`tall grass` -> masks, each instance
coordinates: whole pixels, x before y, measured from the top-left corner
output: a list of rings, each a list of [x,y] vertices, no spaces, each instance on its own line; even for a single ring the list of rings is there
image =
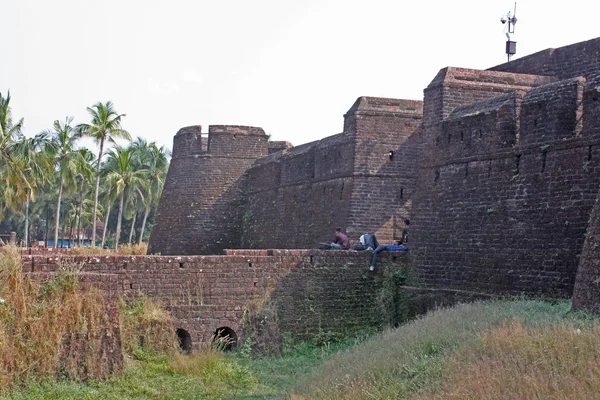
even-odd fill
[[[453,370],[459,371],[464,368],[448,362],[453,356],[477,347],[482,331],[501,329],[507,321],[520,320],[533,327],[560,326],[568,322],[567,331],[577,329],[591,329],[590,317],[584,314],[569,313],[570,303],[551,304],[533,301],[514,301],[510,302],[476,303],[433,312],[422,318],[397,329],[385,332],[350,350],[336,355],[320,367],[289,396],[293,399],[389,399],[420,397],[429,398],[445,388],[445,377]],[[600,336],[595,342],[600,348]],[[470,381],[466,374],[463,379]],[[574,360],[566,357],[562,360]],[[509,329],[504,331],[509,336]],[[568,345],[563,349],[568,352]]]
[[[87,246],[75,247],[71,249],[71,254],[76,255],[88,256],[97,255],[147,255],[147,243],[140,243],[142,244],[124,245],[120,245],[118,249],[103,249],[103,248]]]
[[[127,302],[121,298],[118,301],[123,351],[129,355],[137,354],[138,358],[143,356],[139,353],[148,352],[174,354],[178,347],[178,341],[174,327],[172,316],[163,308],[161,304],[145,296],[140,296]]]
[[[0,351],[0,388],[25,382],[61,378],[84,380],[89,377],[103,378],[121,365],[121,351],[114,352],[118,342],[108,309],[100,292],[94,289],[84,290],[78,289],[77,268],[63,265],[56,276],[43,283],[33,282],[28,275],[22,273],[22,260],[19,250],[13,246],[6,246],[0,254]]]
[[[449,375],[443,391],[434,397],[438,399],[499,399],[504,398],[527,399],[559,398],[564,399],[590,399],[600,397],[600,327],[596,325],[581,329],[570,323],[559,325],[528,327],[521,321],[512,321],[500,327],[482,333],[476,345],[453,357],[447,369]]]

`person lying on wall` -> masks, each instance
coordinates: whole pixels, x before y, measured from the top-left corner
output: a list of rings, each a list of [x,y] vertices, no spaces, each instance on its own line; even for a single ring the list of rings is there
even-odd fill
[[[369,267],[369,271],[374,271],[377,260],[378,254],[383,251],[404,251],[409,250],[407,246],[402,244],[404,240],[397,240],[392,244],[387,244],[379,245],[373,252],[371,264]]]
[[[379,244],[375,235],[376,234],[364,234],[360,236],[359,241],[354,247],[354,250],[360,251],[367,250],[372,250],[376,249],[379,245]]]
[[[330,250],[328,249],[335,250],[350,250],[350,242],[348,236],[342,232],[341,228],[337,227],[335,231],[333,242],[329,243],[319,243],[319,249]]]

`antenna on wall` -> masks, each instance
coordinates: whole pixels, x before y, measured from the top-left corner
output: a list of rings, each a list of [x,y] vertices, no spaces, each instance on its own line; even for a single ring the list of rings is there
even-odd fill
[[[506,27],[506,35],[507,39],[506,46],[506,52],[509,63],[512,55],[516,54],[516,42],[511,40],[510,34],[514,34],[514,29],[517,22],[516,13],[516,3],[515,1],[514,10],[512,16],[510,11],[506,14],[501,17],[500,22],[503,24],[508,24]]]

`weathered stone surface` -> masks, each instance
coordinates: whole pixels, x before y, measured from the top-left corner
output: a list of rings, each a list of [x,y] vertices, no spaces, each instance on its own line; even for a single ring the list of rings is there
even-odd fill
[[[587,226],[600,183],[600,38],[557,49],[550,49],[484,71],[451,67],[441,69],[424,91],[424,101],[360,97],[346,114],[342,133],[290,149],[286,143],[269,145],[259,128],[212,127],[206,139],[196,127],[185,128],[174,138],[174,156],[150,250],[164,254],[216,254],[227,248],[306,248],[331,239],[335,226],[344,228],[354,242],[364,232],[376,232],[383,243],[398,237],[406,217],[412,218],[410,248],[421,282],[431,287],[498,294],[529,294],[567,298],[572,296],[587,229],[593,235],[594,225]],[[594,253],[586,250],[586,273],[581,272],[582,282],[594,282],[597,273],[588,265]],[[577,290],[592,290],[583,284]]]

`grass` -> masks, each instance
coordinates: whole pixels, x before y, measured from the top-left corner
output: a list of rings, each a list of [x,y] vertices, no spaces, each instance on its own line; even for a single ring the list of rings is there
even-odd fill
[[[473,348],[453,356],[448,364],[448,377],[442,391],[432,397],[439,399],[462,399],[469,398],[486,399],[499,398],[542,399],[546,398],[579,399],[597,398],[600,394],[600,352],[599,341],[600,327],[596,325],[580,328],[571,323],[545,326],[527,326],[521,321],[511,321],[498,328],[483,332]]]
[[[401,327],[368,338],[317,347],[308,342],[285,347],[282,357],[250,357],[243,352],[231,355],[208,349],[189,356],[137,350],[135,360],[128,360],[124,372],[105,381],[86,384],[63,381],[55,383],[33,382],[0,394],[1,398],[22,399],[268,399],[282,398],[292,400],[315,399],[405,399],[596,398],[600,392],[600,326],[597,318],[588,314],[571,312],[569,302],[546,303],[539,301],[520,300],[470,304],[437,311]]]
[[[129,355],[133,355],[141,351],[152,351],[171,355],[177,352],[178,346],[178,340],[175,331],[171,315],[163,308],[161,304],[145,296],[141,296],[127,301],[121,298],[118,301],[121,337],[123,352]]]
[[[105,249],[98,247],[85,246],[75,247],[71,249],[71,254],[76,255],[86,256],[99,255],[147,255],[147,243],[140,243],[142,244],[124,245],[120,245],[118,249]]]
[[[376,336],[359,346],[337,354],[319,368],[290,394],[290,399],[371,399],[428,398],[506,398],[506,393],[495,392],[493,388],[477,392],[478,382],[489,381],[478,362],[483,359],[490,376],[494,374],[497,363],[516,364],[522,359],[531,360],[523,369],[530,370],[539,364],[539,369],[532,372],[540,381],[539,387],[549,388],[541,398],[575,398],[568,385],[562,386],[550,383],[560,381],[556,375],[571,374],[569,381],[585,386],[591,377],[595,377],[599,368],[597,351],[591,352],[589,357],[580,359],[573,356],[581,336],[564,332],[594,332],[597,320],[587,314],[569,312],[570,304],[566,302],[551,304],[538,301],[504,301],[472,304],[433,312],[425,317],[396,329]],[[523,396],[507,396],[511,398],[530,398],[527,379],[522,380],[523,370],[514,369],[498,379],[496,388],[513,378],[516,384],[511,393],[518,393],[516,386],[523,386]],[[523,337],[513,347],[513,352],[504,360],[495,360],[510,341],[512,329],[523,328],[514,333]],[[537,359],[530,351],[527,335],[534,337],[539,336]],[[591,341],[588,345],[600,348],[600,335],[585,335]],[[473,379],[465,371],[481,370],[481,379]],[[546,342],[563,343],[562,347],[555,346],[551,352],[547,351]],[[465,390],[455,392],[460,383]],[[552,365],[554,369],[544,368],[543,364]],[[591,367],[596,371],[586,372]]]
[[[34,383],[0,394],[3,398],[20,399],[167,399],[217,399],[244,398],[239,396],[258,390],[258,384],[251,374],[233,360],[223,356],[204,352],[186,357],[186,361],[175,361],[165,356],[147,354],[145,360],[129,360],[123,373],[100,383],[84,384],[72,382],[44,383]]]
[[[10,391],[0,392],[0,398],[21,399],[157,399],[270,399],[279,398],[295,384],[298,379],[310,373],[313,369],[341,348],[348,346],[348,343],[326,346],[319,348],[310,343],[301,343],[293,347],[286,348],[284,357],[273,357],[251,358],[236,354],[232,355],[209,349],[197,352],[189,356],[175,353],[170,355],[149,351],[138,350],[135,359],[128,359],[123,373],[101,382],[94,382],[87,384],[64,381],[52,383],[48,382],[30,382],[24,386],[14,388]]]

